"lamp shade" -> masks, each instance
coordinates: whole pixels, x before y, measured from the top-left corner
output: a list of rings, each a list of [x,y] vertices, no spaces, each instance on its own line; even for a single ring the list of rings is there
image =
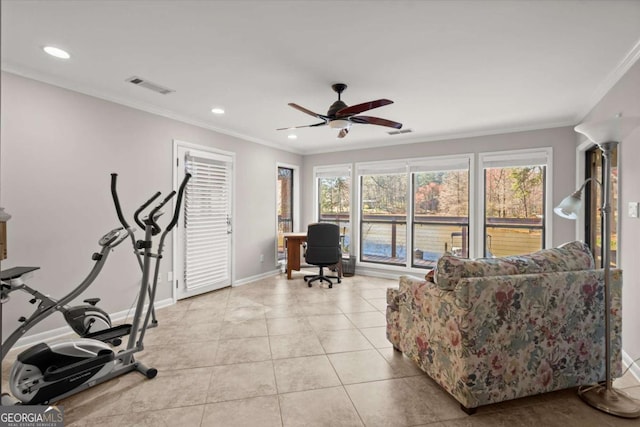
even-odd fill
[[[559,205],[554,208],[554,212],[561,217],[574,220],[578,218],[578,214],[580,210],[582,202],[581,199],[581,190],[579,190],[570,195],[563,199]]]
[[[640,117],[624,117],[617,115],[616,117],[602,121],[588,122],[577,125],[573,130],[584,135],[590,140],[596,144],[600,144],[608,142],[620,142],[630,134],[634,129],[640,125]]]

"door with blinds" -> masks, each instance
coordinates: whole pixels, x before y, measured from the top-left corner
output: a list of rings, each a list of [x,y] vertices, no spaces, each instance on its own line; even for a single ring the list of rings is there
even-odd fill
[[[177,300],[225,287],[231,285],[232,225],[232,180],[233,156],[195,149],[178,145],[177,150],[176,168],[177,182],[181,182],[186,171],[192,174],[185,190],[182,216],[179,224],[176,242],[176,275],[175,280]]]

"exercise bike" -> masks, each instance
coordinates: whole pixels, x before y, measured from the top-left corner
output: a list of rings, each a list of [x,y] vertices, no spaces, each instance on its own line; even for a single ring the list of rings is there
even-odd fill
[[[12,292],[21,291],[32,295],[31,304],[38,304],[34,312],[27,318],[23,316],[18,319],[21,324],[2,344],[2,359],[23,335],[37,324],[49,316],[58,311],[62,313],[68,325],[81,337],[87,337],[99,339],[112,345],[117,346],[121,344],[120,338],[112,333],[101,335],[101,332],[112,328],[111,320],[108,314],[95,305],[101,300],[97,298],[84,299],[85,305],[71,306],[66,305],[81,294],[93,283],[107,260],[109,253],[129,235],[128,230],[121,228],[117,228],[107,233],[98,241],[102,249],[92,255],[92,260],[96,261],[88,276],[75,288],[68,294],[57,300],[30,287],[25,282],[32,272],[39,269],[39,267],[13,267],[0,273],[0,299],[4,305],[9,299]],[[121,328],[119,329],[123,332],[120,336],[128,334]]]
[[[191,175],[187,173],[180,186],[172,219],[163,232],[156,221],[162,213],[160,209],[177,193],[173,191],[149,212],[148,216],[140,219],[141,212],[160,196],[159,191],[137,210],[134,216],[135,222],[144,225],[145,238],[136,242],[136,249],[141,252],[142,268],[142,278],[132,325],[128,325],[128,341],[126,349],[116,354],[110,346],[96,338],[81,338],[52,344],[40,343],[20,353],[12,366],[9,382],[13,395],[2,394],[2,405],[27,404],[50,404],[109,380],[132,371],[138,371],[151,380],[157,375],[157,370],[142,363],[134,358],[134,354],[144,349],[143,340],[150,321],[157,288],[159,270],[165,238],[177,223],[185,187]],[[117,175],[112,173],[112,194],[117,213],[125,232],[116,239],[122,241],[130,234],[122,213],[115,188]],[[161,233],[156,253],[152,253],[153,237]],[[145,309],[145,302],[148,292],[150,301]],[[150,277],[153,263],[155,268],[152,281]],[[102,333],[109,333],[108,329]]]

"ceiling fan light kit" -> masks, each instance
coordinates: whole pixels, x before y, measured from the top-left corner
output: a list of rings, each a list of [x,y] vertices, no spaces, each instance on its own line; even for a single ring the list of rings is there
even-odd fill
[[[316,127],[326,125],[334,129],[339,129],[338,138],[342,138],[347,135],[350,128],[353,123],[362,124],[371,124],[399,129],[402,129],[402,124],[394,121],[370,116],[360,116],[359,114],[365,111],[394,103],[387,99],[380,99],[352,106],[347,106],[341,99],[341,94],[348,86],[343,83],[337,83],[332,85],[332,89],[338,94],[338,100],[331,105],[326,115],[319,114],[293,103],[289,103],[288,105],[304,113],[322,120],[323,121],[315,124],[283,128],[276,129],[279,130],[287,130],[306,127]]]
[[[337,119],[329,122],[329,126],[332,128],[337,129],[343,129],[347,128],[351,126],[351,122],[345,119]]]

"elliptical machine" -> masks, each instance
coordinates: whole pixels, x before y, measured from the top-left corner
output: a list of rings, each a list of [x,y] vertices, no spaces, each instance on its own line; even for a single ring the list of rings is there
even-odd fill
[[[157,374],[157,370],[142,363],[134,358],[134,354],[143,350],[143,339],[151,317],[156,293],[160,265],[165,238],[177,223],[179,216],[184,189],[191,175],[187,173],[180,186],[172,219],[160,237],[156,253],[152,253],[153,237],[162,231],[157,222],[158,217],[163,213],[159,210],[176,194],[174,190],[149,212],[148,216],[140,220],[140,214],[161,195],[159,191],[137,210],[134,217],[136,223],[144,225],[145,238],[136,243],[137,250],[141,251],[142,263],[142,277],[138,294],[138,300],[132,325],[126,325],[129,330],[129,335],[126,349],[115,354],[111,347],[100,340],[89,338],[74,339],[52,344],[40,343],[20,353],[12,367],[9,380],[11,390],[15,398],[7,394],[2,394],[2,405],[25,404],[50,404],[109,380],[135,370],[152,380]],[[119,241],[123,240],[130,234],[128,225],[123,217],[116,190],[117,174],[112,174],[112,193],[117,213],[126,233],[120,236]],[[152,264],[156,263],[152,282],[150,281]],[[145,300],[149,292],[149,303],[145,310]],[[3,357],[6,352],[3,345]]]
[[[27,285],[25,280],[31,272],[39,269],[39,267],[13,267],[0,273],[0,299],[4,305],[9,299],[11,293],[19,290],[32,295],[31,304],[38,304],[34,312],[27,318],[23,316],[18,320],[22,323],[2,344],[2,361],[8,352],[24,334],[37,324],[57,311],[61,312],[69,326],[81,337],[98,339],[116,346],[121,344],[120,338],[113,333],[101,334],[102,331],[112,329],[111,319],[107,313],[95,305],[101,300],[97,298],[84,299],[85,305],[70,306],[66,305],[85,291],[94,281],[102,269],[107,260],[109,253],[129,235],[129,230],[118,228],[107,233],[98,241],[102,249],[92,255],[92,260],[96,262],[88,275],[81,283],[68,294],[58,300],[43,294]],[[123,328],[119,328],[122,332],[121,336],[129,333]]]

